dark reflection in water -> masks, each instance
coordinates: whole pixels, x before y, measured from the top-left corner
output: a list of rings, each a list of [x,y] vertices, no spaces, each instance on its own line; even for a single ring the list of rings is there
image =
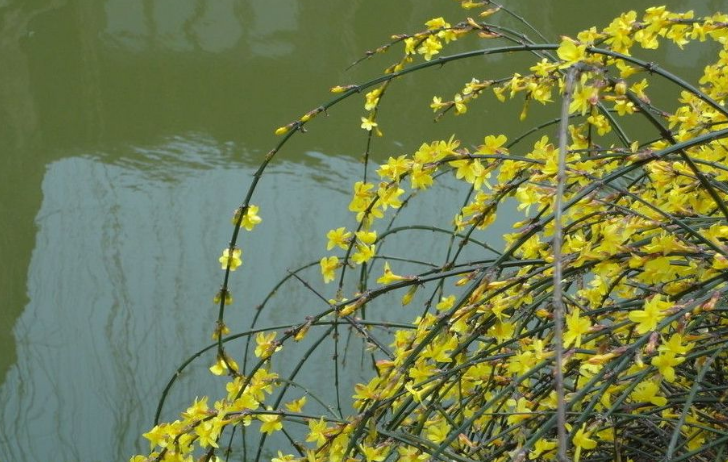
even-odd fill
[[[379,58],[346,72],[348,64],[395,33],[418,30],[431,16],[461,17],[456,2],[439,0],[310,0],[154,0],[0,0],[0,257],[0,294],[0,461],[124,460],[130,453],[147,449],[138,436],[149,427],[160,388],[180,361],[207,342],[214,313],[209,299],[220,281],[216,257],[229,238],[228,219],[258,162],[274,142],[273,129],[329,98],[327,87],[372,77],[390,61]],[[241,310],[232,314],[231,325],[247,326],[251,307],[287,268],[322,256],[325,232],[336,223],[345,224],[350,183],[361,166],[355,161],[363,149],[364,135],[358,127],[361,99],[312,124],[309,133],[286,148],[255,200],[265,221],[258,231],[244,238],[246,265],[235,278]],[[472,75],[491,79],[505,74],[505,59],[449,67],[447,80],[436,69],[398,83],[382,115],[387,137],[375,144],[374,157],[405,153],[431,138],[470,131],[507,132],[516,121],[518,110],[506,111],[483,104],[463,117],[433,126],[428,105],[431,94],[453,94]],[[623,9],[648,7],[649,1],[590,2],[565,0],[551,3],[508,2],[551,39],[593,23],[601,26]],[[168,405],[169,413],[217,385],[202,363],[182,379]],[[667,46],[654,56],[672,69],[694,79],[706,58],[704,51],[679,52]],[[265,323],[281,325],[306,313],[307,294],[299,286],[266,315]],[[668,6],[703,13],[727,8],[725,0],[668,2]],[[325,378],[327,362],[311,376]]]
[[[44,200],[36,219],[38,231],[28,274],[29,301],[14,328],[21,360],[10,371],[0,392],[3,446],[9,460],[44,460],[52,453],[57,460],[94,460],[101,451],[109,457],[139,449],[139,431],[149,425],[161,388],[176,366],[209,338],[214,310],[210,300],[220,274],[216,258],[230,231],[224,226],[236,204],[234,199],[253,170],[236,163],[219,166],[220,148],[207,139],[176,137],[164,145],[135,149],[111,163],[92,156],[68,158],[49,164],[43,183]],[[360,166],[346,157],[329,157],[310,152],[309,161],[317,166],[287,162],[275,167],[262,184],[258,199],[264,219],[257,232],[244,236],[245,265],[236,276],[236,308],[249,311],[230,314],[231,325],[246,325],[252,308],[276,278],[288,269],[318,258],[324,250],[327,226],[346,217],[349,182]],[[318,309],[300,287],[293,287],[263,318],[262,325],[284,325]],[[211,356],[192,369],[195,383],[182,381],[168,409],[180,406],[190,397],[220,388],[204,369],[212,363]],[[328,370],[326,361],[308,372],[317,379]],[[426,209],[412,209],[418,217],[433,215]],[[308,275],[315,281],[319,280],[316,267]]]

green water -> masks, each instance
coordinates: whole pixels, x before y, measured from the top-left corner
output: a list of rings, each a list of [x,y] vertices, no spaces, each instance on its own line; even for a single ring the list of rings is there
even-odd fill
[[[377,58],[348,71],[346,66],[396,33],[419,30],[432,16],[461,17],[457,3],[450,0],[222,0],[208,1],[176,0],[0,0],[0,199],[0,460],[7,462],[126,460],[130,454],[148,449],[139,435],[150,427],[160,390],[180,361],[207,343],[215,314],[210,299],[221,279],[216,257],[229,238],[228,221],[260,160],[276,141],[272,130],[330,98],[327,88],[373,77],[391,61]],[[312,123],[310,132],[288,146],[261,185],[257,198],[265,222],[244,242],[246,265],[236,277],[234,290],[242,295],[240,306],[250,310],[285,270],[323,255],[325,231],[345,220],[349,186],[359,171],[365,137],[358,125],[362,100],[334,109],[328,119]],[[431,70],[398,83],[380,119],[387,135],[374,146],[375,158],[404,153],[435,136],[448,136],[462,127],[487,133],[510,132],[518,117],[498,106],[479,106],[465,118],[432,125],[429,94],[453,95],[471,75],[488,78],[502,76],[504,57],[449,66],[447,73]],[[552,40],[592,24],[602,25],[623,9],[648,7],[651,0],[506,2]],[[166,416],[219,384],[199,364],[169,399]],[[657,54],[670,70],[695,77],[706,58],[697,51],[681,55],[671,48]],[[264,315],[264,324],[283,324],[306,314],[306,306],[288,300]],[[668,6],[702,12],[726,10],[728,1],[668,1]],[[231,324],[247,325],[251,313],[241,310],[230,317]],[[308,373],[328,374],[326,363]],[[290,291],[291,300],[304,295],[301,288]]]

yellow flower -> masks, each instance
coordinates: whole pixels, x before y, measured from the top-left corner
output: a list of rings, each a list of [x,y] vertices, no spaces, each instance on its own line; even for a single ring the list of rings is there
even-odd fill
[[[528,419],[530,417],[529,414],[533,412],[530,408],[530,402],[524,397],[522,397],[517,400],[513,399],[509,399],[507,402],[508,406],[512,407],[512,414],[508,415],[507,421],[509,425],[517,424],[524,420]]]
[[[666,315],[664,311],[672,306],[672,303],[663,299],[663,295],[657,294],[645,303],[644,309],[630,312],[628,316],[632,322],[638,323],[636,330],[639,335],[655,329],[657,325]]]
[[[218,447],[217,440],[220,434],[221,428],[221,421],[215,419],[207,421],[204,421],[198,424],[195,428],[195,432],[198,437],[198,442],[202,448],[211,446],[216,448]]]
[[[631,35],[633,24],[636,23],[636,11],[629,11],[612,21],[609,26],[602,31],[610,37],[605,42],[610,45],[613,50],[621,53],[629,55],[629,49],[633,42]]]
[[[396,209],[401,207],[402,202],[399,198],[405,191],[395,183],[388,185],[385,183],[381,183],[377,193],[379,200],[378,204],[384,211],[389,207]]]
[[[415,47],[417,43],[417,39],[413,37],[409,37],[404,40],[405,48],[405,54],[408,55],[412,55],[416,53]]]
[[[262,222],[262,218],[258,216],[259,207],[255,205],[249,205],[244,216],[243,217],[240,226],[244,227],[247,231],[252,231],[254,227],[258,224]],[[240,217],[240,210],[242,209],[237,209],[232,219],[232,224],[235,225],[237,224]]]
[[[644,90],[648,87],[648,83],[647,79],[644,79],[639,82],[632,85],[630,89],[639,99],[649,104],[650,100],[646,94]]]
[[[363,444],[359,446],[361,451],[364,456],[366,461],[373,462],[383,462],[386,458],[390,450],[389,446],[385,446],[381,445],[377,447],[373,447]]]
[[[572,440],[572,442],[575,448],[574,458],[574,462],[579,462],[582,449],[590,450],[595,448],[597,445],[597,441],[590,439],[591,433],[585,431],[586,424],[582,424],[582,427],[577,431]]]
[[[657,406],[663,406],[667,403],[667,399],[665,397],[657,396],[659,389],[659,385],[653,381],[646,381],[638,384],[630,395],[633,400],[638,403],[650,403]]]
[[[632,114],[635,112],[635,108],[632,102],[625,99],[620,99],[615,102],[614,108],[621,117],[627,114]]]
[[[229,247],[223,250],[223,253],[219,260],[222,269],[225,270],[229,267],[230,271],[235,271],[238,267],[242,265],[242,250],[237,248],[233,249],[231,254]]]
[[[720,254],[716,253],[713,258],[712,268],[718,270],[724,270],[728,268],[728,258]]]
[[[685,358],[677,357],[675,353],[671,351],[662,351],[660,354],[652,359],[651,364],[659,369],[660,373],[665,379],[666,381],[671,383],[675,381],[675,371],[674,367],[684,362]]]
[[[453,307],[456,300],[456,296],[455,295],[451,295],[447,297],[442,297],[440,301],[436,306],[437,310],[441,311],[445,311],[448,310]]]
[[[150,441],[150,450],[157,446],[162,447],[166,447],[168,443],[171,439],[169,433],[169,424],[159,424],[154,427],[148,432],[143,434],[143,437]]]
[[[539,439],[534,446],[534,448],[529,454],[529,459],[533,460],[534,459],[540,458],[543,453],[544,456],[548,453],[554,450],[557,446],[557,442],[544,439]]]
[[[572,114],[577,113],[584,115],[594,105],[598,102],[598,90],[594,87],[586,84],[583,82],[578,85],[569,106],[569,113]]]
[[[216,294],[213,298],[213,304],[219,305],[224,298],[224,304],[230,306],[233,302],[233,297],[229,290],[224,290],[222,289],[216,293]]]
[[[463,179],[467,182],[474,185],[475,190],[481,188],[484,177],[484,171],[485,169],[482,164],[478,159],[464,159],[462,160],[452,161],[448,164],[458,169],[455,172],[456,178]]]
[[[445,21],[443,17],[438,17],[430,20],[425,23],[425,24],[429,30],[434,30],[443,28],[450,27],[450,24]]]
[[[442,102],[442,98],[434,95],[432,103],[430,104],[430,108],[432,108],[434,113],[436,112],[440,109],[446,106],[447,106],[447,104]]]
[[[397,275],[392,272],[388,262],[385,262],[384,267],[384,274],[379,278],[375,281],[380,284],[389,284],[393,282],[401,281],[410,279],[408,277],[402,276]]]
[[[514,334],[515,328],[513,324],[509,322],[496,321],[495,324],[488,329],[488,334],[494,337],[498,342],[502,342],[508,339]]]
[[[406,306],[407,305],[411,302],[419,286],[418,285],[414,285],[410,287],[410,288],[404,295],[401,300],[402,306]]]
[[[292,412],[298,413],[302,412],[303,406],[306,404],[307,398],[305,395],[297,400],[295,400],[289,403],[284,404],[288,410]]]
[[[592,115],[587,118],[587,121],[596,128],[599,135],[602,136],[608,133],[612,130],[611,125],[606,117],[601,114],[595,114],[597,115]]]
[[[658,347],[658,351],[671,352],[675,354],[684,354],[693,347],[690,345],[683,345],[683,335],[675,333],[677,334],[672,335],[669,340]]]
[[[256,417],[262,422],[260,429],[260,433],[270,434],[281,430],[283,426],[281,420],[281,416],[277,414],[260,414]],[[271,411],[270,407],[268,410]]]
[[[209,368],[210,372],[214,374],[219,376],[224,374],[228,369],[228,365],[233,371],[237,371],[239,368],[236,362],[231,358],[226,356],[225,358],[219,355],[217,359],[215,364]]]
[[[354,186],[354,196],[348,207],[351,212],[363,212],[368,209],[375,193],[372,191],[374,184],[357,181]]]
[[[433,179],[429,172],[430,172],[430,169],[424,169],[422,165],[418,163],[412,166],[412,172],[410,177],[411,183],[413,189],[425,189],[433,184]]]
[[[357,243],[356,247],[358,251],[352,255],[352,260],[357,264],[361,264],[366,262],[370,260],[375,256],[376,245],[369,245],[361,244]]]
[[[390,156],[386,164],[381,165],[377,172],[382,178],[388,178],[395,181],[398,181],[401,175],[408,171],[410,166],[411,162],[404,154],[395,158]]]
[[[426,435],[427,439],[437,444],[442,442],[448,437],[451,427],[447,422],[447,421],[443,419],[434,425],[428,425]]]
[[[424,59],[427,61],[430,61],[434,55],[440,53],[438,52],[442,49],[442,45],[436,36],[432,35],[425,40],[417,50],[418,53],[424,55]]]
[[[257,345],[254,352],[256,356],[262,359],[265,359],[269,357],[275,352],[279,351],[283,348],[279,343],[275,341],[276,336],[276,332],[272,332],[268,333],[261,332],[256,335],[256,343]]]
[[[346,227],[341,227],[334,230],[329,231],[326,236],[328,240],[327,246],[327,250],[330,250],[337,246],[345,250],[348,248],[349,242],[352,235],[352,232],[346,232]]]
[[[507,141],[507,137],[501,134],[497,136],[489,135],[484,138],[484,144],[480,146],[476,152],[476,154],[503,154],[508,153],[508,148],[503,147]]]
[[[430,459],[427,454],[423,453],[416,447],[410,446],[403,444],[397,445],[397,450],[399,454],[398,462],[424,462]]]
[[[377,235],[377,231],[356,231],[356,236],[361,243],[366,244],[372,244],[376,242]]]
[[[192,420],[206,417],[209,410],[207,403],[209,397],[204,397],[201,399],[196,398],[192,406],[191,406],[182,414],[184,418]]]
[[[364,107],[366,111],[370,111],[374,109],[377,105],[379,101],[381,93],[381,89],[374,89],[365,95],[366,102]]]
[[[277,457],[275,457],[270,461],[273,462],[291,462],[297,459],[292,455],[285,455],[280,451],[278,451]]]
[[[581,347],[581,338],[583,334],[588,333],[591,328],[591,321],[587,318],[580,318],[580,309],[576,308],[566,319],[566,331],[563,337],[564,348],[569,347],[573,342],[576,348]]]
[[[467,106],[464,101],[463,97],[459,94],[456,94],[454,98],[454,102],[453,102],[455,109],[457,115],[462,114],[467,112]]]
[[[364,130],[370,131],[375,127],[379,126],[378,125],[373,119],[373,115],[370,115],[369,118],[361,117],[361,128],[366,129]]]
[[[567,37],[562,37],[562,42],[557,50],[557,54],[564,63],[561,67],[567,67],[583,60],[586,58],[586,46],[582,45]]]
[[[339,259],[335,256],[330,257],[326,257],[322,258],[320,262],[321,270],[322,275],[325,283],[327,283],[334,280],[335,276],[335,271],[339,266]]]
[[[306,439],[307,442],[316,442],[317,447],[321,447],[328,440],[326,433],[328,429],[326,421],[322,418],[319,420],[310,420],[308,424],[310,431]]]

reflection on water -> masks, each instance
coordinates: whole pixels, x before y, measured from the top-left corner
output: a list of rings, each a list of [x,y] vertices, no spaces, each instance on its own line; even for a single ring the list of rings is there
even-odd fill
[[[140,449],[139,432],[151,422],[161,388],[177,365],[203,345],[210,333],[215,312],[210,299],[221,275],[215,258],[230,232],[226,224],[253,169],[221,160],[237,147],[218,145],[210,138],[177,136],[162,145],[133,149],[110,164],[95,156],[65,158],[49,165],[43,183],[43,203],[36,218],[38,233],[29,269],[28,288],[30,301],[15,325],[19,360],[0,389],[1,441],[9,460],[98,460]],[[264,222],[242,241],[246,263],[235,275],[236,303],[229,319],[233,327],[250,323],[250,311],[285,270],[317,259],[324,250],[327,226],[346,220],[350,183],[361,165],[344,157],[332,157],[310,152],[305,163],[279,163],[264,179],[255,202],[260,205]],[[261,326],[287,324],[321,308],[320,302],[295,284],[263,315]],[[182,382],[168,408],[172,413],[193,396],[215,390],[215,380],[204,370],[213,361],[211,357],[197,365],[194,381]],[[317,381],[331,372],[324,361],[308,373]],[[433,211],[413,208],[413,216],[433,216]],[[318,282],[317,266],[307,276]]]
[[[104,0],[0,0],[0,221],[0,289],[4,304],[0,315],[0,461],[124,460],[131,452],[147,450],[139,435],[149,426],[161,387],[181,360],[205,344],[214,314],[210,299],[220,281],[216,257],[229,238],[229,218],[253,170],[273,142],[272,129],[322,102],[330,85],[359,81],[386,65],[381,59],[344,73],[347,65],[394,33],[417,30],[432,16],[454,17],[458,2],[435,0],[320,0],[303,2],[292,0]],[[357,125],[361,100],[336,110],[330,119],[313,124],[303,143],[295,142],[263,180],[256,201],[265,222],[243,241],[246,264],[235,277],[236,310],[229,317],[232,326],[247,326],[253,305],[286,269],[322,256],[325,232],[346,215],[350,183],[360,166],[350,159],[361,152],[364,139]],[[436,71],[400,83],[382,114],[388,136],[375,145],[375,155],[401,154],[420,144],[423,136],[450,136],[449,119],[434,128],[428,106],[431,94],[453,94],[474,72],[484,78],[501,78],[504,69],[474,61],[475,70],[452,66],[448,80]],[[602,25],[621,10],[649,6],[632,1],[601,2],[599,12],[582,0],[540,3],[535,15],[531,3],[509,2],[550,38],[577,30],[583,17]],[[166,417],[217,384],[202,362],[183,376],[168,405]],[[292,286],[286,300],[278,300],[264,316],[263,324],[285,324],[311,310],[311,296],[300,286]],[[496,133],[509,130],[518,115],[482,105],[457,122]],[[696,48],[684,55],[667,46],[656,54],[674,70],[694,78],[706,56]],[[725,0],[666,1],[669,8],[695,8],[698,14],[727,8]],[[311,376],[326,384],[327,361]],[[416,89],[427,93],[421,100],[412,96]],[[331,155],[306,152],[313,148]],[[414,215],[429,213],[415,208]]]
[[[138,446],[139,431],[150,424],[160,389],[178,363],[209,338],[214,310],[210,299],[219,275],[215,257],[228,237],[227,222],[251,169],[228,164],[224,170],[219,164],[225,152],[203,140],[178,137],[166,145],[134,150],[126,159],[110,164],[90,156],[68,158],[49,164],[43,183],[44,200],[37,216],[38,234],[28,274],[29,303],[15,326],[19,360],[0,391],[1,438],[7,460],[112,460]],[[340,191],[349,188],[338,178],[329,175],[326,183],[311,184],[312,171],[304,165],[283,165],[263,182],[259,200],[265,221],[245,249],[248,261],[271,261],[269,265],[242,272],[239,294],[254,294],[291,262],[264,253],[274,251],[281,257],[296,252],[298,258],[313,258],[322,251],[324,224],[344,209],[346,198]],[[289,229],[275,226],[275,216],[285,217],[301,225],[292,237]],[[339,159],[328,163],[329,169],[345,172],[357,167]],[[209,382],[203,373],[195,385],[202,391]],[[240,306],[251,306],[241,295]]]
[[[104,5],[106,25],[103,35],[109,44],[131,51],[165,50],[178,52],[197,51],[216,53],[233,50],[248,45],[253,55],[277,57],[294,52],[295,43],[280,34],[294,32],[299,28],[298,13],[298,3],[294,0],[277,0],[275,8],[271,8],[267,0],[244,2],[233,0],[220,0],[213,2],[204,2],[189,0],[162,0],[151,3],[141,1],[107,0]]]

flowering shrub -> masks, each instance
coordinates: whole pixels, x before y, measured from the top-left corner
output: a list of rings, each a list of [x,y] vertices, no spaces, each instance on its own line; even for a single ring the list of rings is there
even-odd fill
[[[222,251],[223,286],[214,299],[220,310],[214,333],[217,360],[210,371],[229,377],[226,396],[212,404],[200,398],[174,422],[158,424],[144,436],[151,442],[151,454],[132,457],[132,462],[251,459],[228,451],[231,440],[254,421],[262,436],[255,460],[262,458],[267,436],[281,432],[291,444],[277,448],[273,461],[360,461],[653,460],[726,460],[728,456],[728,309],[725,302],[728,261],[728,112],[723,105],[728,92],[728,14],[697,18],[690,12],[675,13],[659,7],[625,13],[602,30],[592,28],[556,43],[532,42],[523,33],[489,23],[490,15],[514,13],[485,1],[461,1],[472,16],[454,25],[436,17],[419,33],[399,35],[367,56],[402,50],[402,56],[378,78],[362,84],[333,87],[334,99],[275,132],[283,138],[265,159],[234,218],[231,245]],[[465,114],[488,91],[501,101],[523,101],[521,120],[527,121],[529,104],[556,105],[562,115],[511,140],[501,133],[477,133],[482,142],[470,148],[457,139],[426,141],[414,153],[389,158],[376,169],[376,181],[365,175],[353,185],[351,227],[334,227],[327,235],[329,252],[317,263],[323,282],[336,284],[335,295],[324,308],[279,334],[263,330],[231,335],[225,320],[226,308],[233,303],[231,272],[243,264],[239,231],[260,224],[259,209],[251,203],[257,182],[276,153],[318,115],[346,99],[363,93],[365,114],[360,118],[370,146],[381,133],[378,115],[391,85],[400,77],[449,62],[497,54],[526,52],[536,57],[529,70],[490,80],[472,79],[451,97],[434,96],[431,106],[437,117]],[[300,341],[316,328],[326,337],[341,327],[351,328],[369,342],[376,363],[370,381],[354,387],[351,415],[306,413],[308,394],[293,396],[293,377],[279,377],[270,361],[285,345]],[[410,257],[378,256],[378,250],[393,234],[399,209],[411,201],[422,200],[445,178],[453,178],[464,196],[463,206],[452,211],[452,228],[444,231],[447,259],[429,266]],[[651,62],[632,57],[633,49],[653,49],[668,41],[681,48],[693,41],[714,41],[721,51],[695,86]],[[404,304],[422,304],[411,325],[398,327],[387,337],[362,315],[363,310],[383,295],[399,291]],[[476,240],[495,220],[499,208],[521,215],[500,249]],[[243,370],[229,352],[228,341],[255,337],[255,361]],[[647,86],[656,80],[676,94],[676,109],[668,111],[652,103]],[[446,55],[447,44],[472,37],[493,41],[493,46]],[[417,274],[397,274],[405,262],[423,268]],[[301,271],[292,274],[313,290]],[[358,287],[349,291],[346,277],[355,279]],[[297,438],[293,427],[306,430]]]

